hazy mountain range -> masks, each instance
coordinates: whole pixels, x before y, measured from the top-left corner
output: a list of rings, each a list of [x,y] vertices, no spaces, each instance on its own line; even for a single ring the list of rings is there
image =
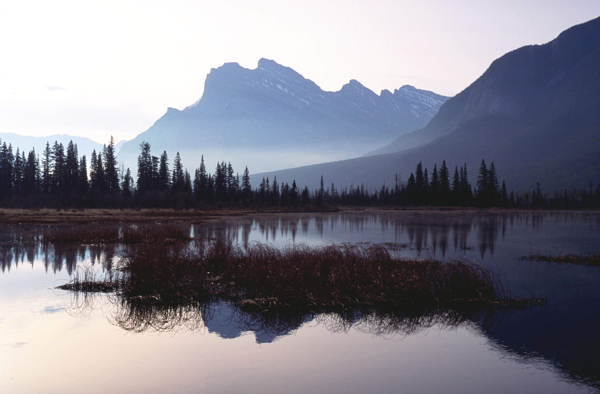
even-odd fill
[[[49,141],[51,148],[55,141],[62,144],[66,147],[71,140],[78,146],[78,153],[80,156],[85,155],[89,158],[94,149],[98,152],[102,151],[103,145],[84,137],[80,137],[67,135],[54,135],[43,137],[26,136],[9,133],[0,133],[0,141],[3,143],[12,144],[14,153],[18,147],[21,151],[25,150],[25,155],[34,148],[35,152],[41,156],[47,142]],[[116,149],[119,149],[123,142],[116,145]]]
[[[184,165],[192,171],[199,165],[200,156],[204,154],[209,171],[220,160],[230,161],[240,173],[247,164],[253,174],[254,186],[263,177],[277,176],[279,181],[290,182],[295,179],[299,185],[317,186],[322,174],[327,184],[334,182],[338,186],[361,185],[374,188],[393,184],[396,173],[405,181],[420,160],[430,171],[434,164],[446,160],[451,169],[466,163],[473,183],[482,158],[495,162],[499,177],[507,181],[508,187],[517,190],[532,189],[538,180],[544,190],[586,186],[600,181],[600,17],[567,30],[547,44],[526,46],[510,52],[493,62],[485,73],[468,87],[451,99],[406,85],[393,91],[384,90],[378,95],[353,79],[336,92],[327,92],[295,71],[271,60],[261,59],[256,69],[246,69],[233,62],[211,70],[206,79],[203,95],[196,103],[182,110],[170,108],[150,129],[117,147],[118,159],[135,172],[140,142],[151,142],[154,156],[166,150],[172,160],[177,151],[181,152]],[[80,154],[89,154],[93,149],[100,150],[102,146],[86,138],[59,135],[47,137],[26,137],[13,134],[0,134],[0,139],[26,150],[33,148],[40,154],[47,142],[57,140],[66,145],[71,138],[78,145]]]
[[[210,169],[219,160],[229,161],[241,172],[246,164],[252,172],[270,170],[359,156],[388,143],[398,136],[424,127],[448,98],[443,96],[406,85],[392,92],[385,89],[378,95],[353,79],[336,92],[325,91],[292,69],[262,58],[255,70],[246,69],[233,62],[211,70],[206,79],[203,95],[196,103],[182,110],[170,108],[151,128],[124,144],[117,157],[127,165],[134,168],[141,141],[147,141],[153,146],[153,154],[158,155],[165,149],[171,157],[179,150],[187,167],[196,168],[200,161],[200,155],[204,155]]]
[[[322,174],[326,183],[334,182],[339,185],[362,184],[379,188],[384,182],[392,185],[395,173],[400,173],[404,181],[420,160],[430,171],[436,161],[439,165],[444,158],[451,168],[467,163],[473,181],[482,158],[495,162],[500,178],[505,178],[510,189],[533,189],[537,180],[544,189],[560,189],[564,187],[586,187],[590,181],[595,184],[600,181],[600,18],[567,29],[548,44],[526,46],[506,54],[492,63],[486,72],[471,85],[444,104],[434,118],[422,129],[402,135],[389,145],[381,149],[375,150],[366,157],[255,175],[254,183],[263,176],[276,177],[281,181],[295,181],[316,187]]]

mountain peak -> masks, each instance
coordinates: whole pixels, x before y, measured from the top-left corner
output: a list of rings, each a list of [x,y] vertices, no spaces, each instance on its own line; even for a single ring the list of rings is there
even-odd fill
[[[258,62],[258,68],[266,69],[279,68],[285,68],[285,67],[273,60],[264,58],[261,58]]]

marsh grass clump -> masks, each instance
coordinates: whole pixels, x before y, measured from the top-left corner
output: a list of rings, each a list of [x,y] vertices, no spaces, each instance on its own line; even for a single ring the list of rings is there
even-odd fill
[[[545,255],[539,254],[535,254],[533,255],[521,257],[521,260],[529,261],[546,262],[551,262],[571,264],[589,266],[600,266],[600,254],[587,254],[585,255],[567,254]]]
[[[156,224],[131,224],[118,226],[97,224],[91,225],[79,225],[64,227],[58,227],[46,231],[43,236],[44,243],[63,243],[96,244],[121,243],[126,244],[158,243],[165,244],[188,241],[190,240],[189,233],[181,226],[166,224],[154,223]]]
[[[289,245],[281,248],[257,243],[247,247],[206,240],[198,240],[188,245],[147,245],[130,249],[118,264],[119,275],[115,284],[124,297],[165,302],[185,303],[211,296],[231,301],[244,310],[324,310],[352,308],[399,308],[416,311],[499,305],[529,305],[537,302],[529,298],[520,299],[512,296],[497,277],[481,266],[459,261],[444,262],[398,258],[384,245],[362,245],[338,244],[316,247],[301,245]]]
[[[92,267],[81,267],[75,271],[72,280],[64,285],[56,287],[63,290],[67,290],[79,293],[109,293],[117,291],[119,282],[111,274],[105,275],[105,277],[101,278]]]

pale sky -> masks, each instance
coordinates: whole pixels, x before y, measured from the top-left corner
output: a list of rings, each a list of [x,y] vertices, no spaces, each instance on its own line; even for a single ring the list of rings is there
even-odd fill
[[[392,90],[406,84],[452,96],[462,90],[483,73],[495,58],[524,45],[546,43],[569,27],[600,16],[600,0],[514,0],[340,1],[230,0],[196,1],[56,0],[49,1],[5,0],[0,9],[0,131],[39,136],[62,134],[84,136],[105,144],[112,134],[116,140],[130,139],[149,128],[170,106],[181,109],[200,99],[207,73],[226,62],[237,62],[248,68],[255,68],[260,57],[269,58],[294,69],[326,90],[338,90],[351,79],[356,79],[377,93],[384,89]]]

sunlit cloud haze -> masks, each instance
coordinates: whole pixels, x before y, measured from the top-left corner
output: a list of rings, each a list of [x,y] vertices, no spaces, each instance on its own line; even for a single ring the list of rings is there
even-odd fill
[[[198,100],[202,93],[206,73],[226,62],[236,62],[253,69],[261,57],[269,58],[294,69],[327,90],[337,90],[351,79],[356,79],[377,93],[406,84],[448,95],[456,94],[481,75],[494,59],[517,47],[550,41],[564,29],[600,16],[600,1],[423,1],[251,1],[7,1],[0,10],[0,131],[39,136],[61,133],[84,136],[103,143],[113,134],[116,140],[129,139],[144,131],[170,107],[183,108]]]

